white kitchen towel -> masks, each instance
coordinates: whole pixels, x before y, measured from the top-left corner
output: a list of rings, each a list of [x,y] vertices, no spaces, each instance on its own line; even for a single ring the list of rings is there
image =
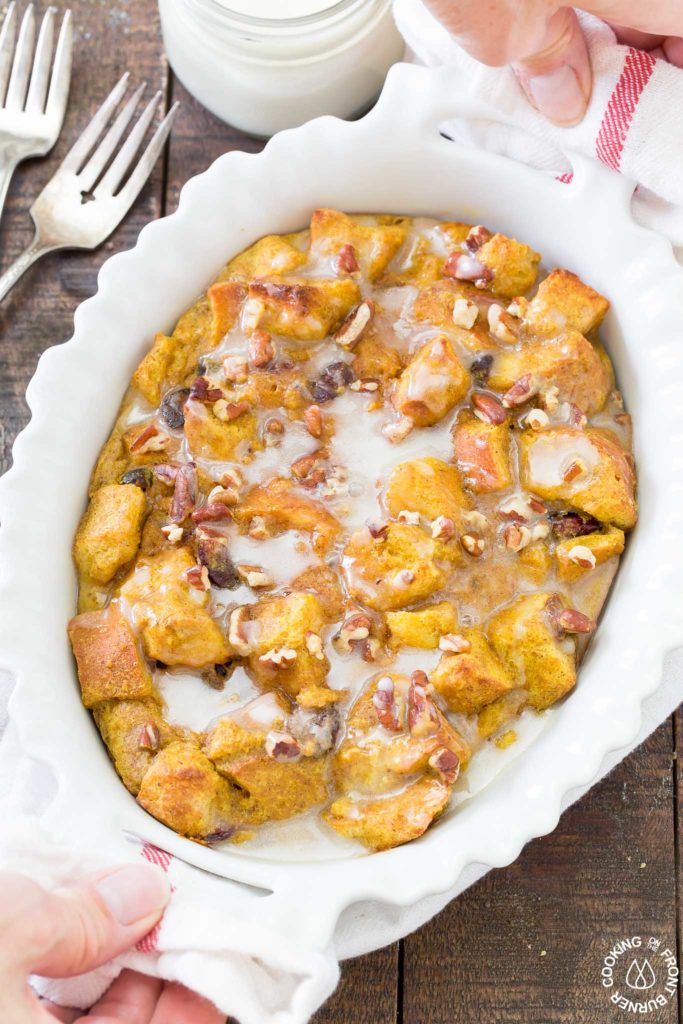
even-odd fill
[[[487,102],[504,120],[452,121],[447,127],[448,135],[493,152],[497,152],[568,179],[572,167],[565,153],[573,150],[599,160],[628,177],[638,186],[633,205],[634,214],[642,223],[668,236],[676,246],[683,246],[683,70],[634,47],[618,44],[612,28],[593,16],[577,11],[588,43],[594,78],[592,98],[585,118],[573,128],[560,128],[551,124],[529,105],[511,69],[486,67],[470,57],[419,0],[394,0],[395,19],[416,61],[428,66],[449,65],[461,71],[458,92]]]
[[[195,869],[150,846],[131,847],[131,858],[142,856],[168,871],[175,891],[161,925],[133,952],[83,977],[61,981],[36,980],[36,988],[59,1003],[83,1008],[92,1004],[125,966],[184,984],[206,996],[242,1024],[304,1024],[335,988],[338,976],[337,960],[360,955],[397,940],[423,924],[488,870],[484,865],[471,865],[452,889],[407,908],[364,902],[344,911],[329,949],[311,952],[293,947],[290,937],[265,929],[260,922],[259,899],[240,886]],[[450,124],[453,136],[527,162],[559,176],[572,173],[564,154],[566,146],[596,156],[640,183],[634,211],[639,218],[683,245],[683,177],[677,172],[683,147],[683,73],[631,48],[617,45],[612,31],[594,19],[581,16],[589,41],[596,79],[593,101],[583,125],[561,131],[549,125],[527,105],[511,72],[480,67],[463,54],[418,0],[396,0],[397,21],[416,57],[427,64],[451,63],[463,68],[463,89],[487,100],[515,123]],[[62,884],[86,871],[109,866],[106,853],[58,845],[37,824],[55,789],[47,768],[25,757],[5,710],[12,680],[0,675],[0,789],[0,868],[23,871],[46,884]],[[667,659],[660,688],[644,705],[641,731],[631,747],[608,755],[595,782],[640,744],[683,700],[683,649]],[[564,808],[586,793],[587,786],[567,796]]]

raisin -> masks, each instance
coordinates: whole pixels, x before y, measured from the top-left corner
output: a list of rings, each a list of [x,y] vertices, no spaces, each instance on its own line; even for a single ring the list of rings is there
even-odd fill
[[[601,531],[601,523],[596,519],[589,516],[585,517],[576,512],[550,512],[548,516],[553,533],[560,539],[571,539]]]
[[[328,402],[338,396],[346,386],[355,380],[355,375],[350,365],[343,361],[337,361],[327,366],[316,380],[309,383],[309,388],[315,402],[320,403]]]
[[[153,479],[153,474],[151,469],[147,467],[140,467],[131,469],[124,473],[120,478],[120,484],[130,484],[135,485],[145,491],[152,485]]]
[[[161,403],[160,412],[162,418],[167,426],[172,429],[182,429],[184,425],[184,406],[189,396],[190,392],[190,388],[176,388],[166,393]]]
[[[493,354],[487,353],[477,357],[470,366],[470,371],[475,380],[481,384],[486,384],[490,375],[493,359]]]
[[[232,590],[240,585],[240,580],[236,569],[229,552],[229,542],[228,538],[214,531],[204,528],[197,532],[197,555],[199,562],[207,568],[210,582],[218,587]]]

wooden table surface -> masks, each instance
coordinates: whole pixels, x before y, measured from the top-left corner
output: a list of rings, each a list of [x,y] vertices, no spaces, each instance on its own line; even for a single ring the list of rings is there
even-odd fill
[[[510,868],[493,871],[424,927],[398,944],[344,965],[339,990],[315,1018],[316,1024],[491,1024],[605,1024],[632,1019],[611,1006],[600,983],[601,960],[613,943],[635,933],[656,937],[675,950],[680,927],[678,818],[683,788],[674,753],[683,736],[681,711],[567,813],[551,835],[531,843]],[[125,68],[166,94],[167,105],[179,98],[182,106],[167,154],[124,224],[97,253],[56,253],[32,269],[0,307],[0,471],[10,466],[12,440],[29,419],[24,394],[41,351],[70,337],[75,307],[94,293],[99,266],[113,253],[131,247],[144,223],[175,209],[182,185],[219,155],[233,149],[259,150],[261,145],[218,121],[197,104],[174,77],[165,59],[155,0],[71,0],[77,31],[71,100],[61,140],[49,158],[24,164],[15,177],[0,231],[0,270],[31,240],[30,204],[67,149]],[[683,1021],[676,998],[649,1018],[663,1024]]]

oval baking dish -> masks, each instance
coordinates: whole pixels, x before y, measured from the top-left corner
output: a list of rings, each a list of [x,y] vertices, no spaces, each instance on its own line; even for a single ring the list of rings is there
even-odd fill
[[[635,225],[629,214],[630,184],[599,166],[576,160],[569,185],[504,159],[462,147],[439,136],[439,124],[460,110],[450,73],[401,66],[393,70],[378,106],[355,124],[323,118],[274,138],[260,155],[228,154],[184,188],[177,213],[144,229],[134,250],[111,259],[100,272],[98,293],[76,311],[74,338],[44,355],[27,395],[34,418],[15,444],[14,467],[0,485],[2,588],[1,661],[19,678],[10,707],[27,752],[50,765],[58,780],[58,792],[45,821],[60,837],[115,851],[125,832],[136,834],[207,870],[266,890],[261,919],[284,927],[312,948],[326,944],[343,907],[363,898],[406,904],[451,887],[467,864],[503,865],[514,859],[525,842],[555,827],[564,795],[593,778],[605,754],[627,743],[638,731],[641,701],[658,686],[664,654],[682,640],[683,556],[676,540],[682,519],[683,468],[674,456],[683,427],[683,355],[679,339],[683,310],[683,278],[667,242]],[[602,333],[633,420],[640,481],[640,523],[626,553],[599,631],[572,697],[544,718],[541,733],[474,798],[448,812],[429,833],[408,846],[359,858],[308,855],[294,864],[273,848],[250,855],[249,847],[209,849],[182,838],[149,817],[120,785],[80,698],[65,630],[74,607],[75,580],[69,552],[92,465],[110,428],[127,381],[156,331],[168,329],[230,256],[264,234],[298,230],[320,206],[357,211],[393,210],[415,215],[487,223],[534,246],[550,264],[574,270],[612,301]]]

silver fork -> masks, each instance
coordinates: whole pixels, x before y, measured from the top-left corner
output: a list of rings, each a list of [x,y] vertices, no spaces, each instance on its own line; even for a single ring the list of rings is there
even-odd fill
[[[29,267],[42,256],[54,250],[69,248],[94,249],[108,237],[123,219],[148,179],[169,135],[179,104],[175,103],[158,127],[137,163],[135,159],[162,98],[159,90],[144,109],[116,156],[115,151],[134,115],[145,85],[140,85],[107,128],[127,90],[129,74],[125,73],[92,119],[34,203],[30,211],[36,229],[33,241],[0,278],[0,302]]]
[[[0,214],[1,218],[8,187],[17,164],[30,157],[43,156],[52,148],[60,133],[67,104],[71,74],[72,40],[71,12],[67,10],[63,19],[56,48],[54,44],[56,8],[49,7],[43,18],[34,55],[35,17],[32,3],[26,10],[16,40],[17,16],[16,4],[12,1],[8,6],[0,35]]]

